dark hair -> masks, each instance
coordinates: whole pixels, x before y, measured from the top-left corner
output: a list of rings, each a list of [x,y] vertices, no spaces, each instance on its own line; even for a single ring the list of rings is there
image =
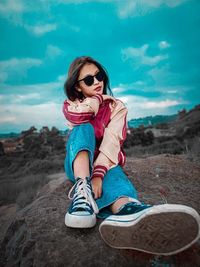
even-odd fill
[[[87,56],[80,56],[82,57],[77,57],[71,64],[69,68],[67,80],[65,81],[64,86],[65,93],[70,100],[73,101],[76,99],[83,99],[85,98],[83,94],[76,89],[76,85],[79,75],[80,72],[82,68],[85,64],[93,64],[97,66],[99,70],[103,72],[105,78],[104,79],[104,85],[103,94],[107,94],[107,88],[108,90],[110,95],[112,95],[111,88],[110,90],[109,78],[106,70],[102,65],[92,58]]]

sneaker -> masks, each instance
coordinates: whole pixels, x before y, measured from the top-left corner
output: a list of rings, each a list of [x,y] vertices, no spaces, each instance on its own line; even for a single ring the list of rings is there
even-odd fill
[[[200,216],[193,208],[182,205],[164,204],[162,205],[156,205],[128,215],[111,215],[101,223],[99,230],[103,239],[109,246],[120,249],[132,249],[159,255],[172,255],[180,252],[188,248],[198,240],[200,236]]]
[[[114,215],[124,215],[133,214],[148,208],[153,207],[150,205],[142,204],[142,203],[138,201],[139,202],[129,202],[122,206],[121,207],[117,213]]]
[[[98,212],[98,208],[96,203],[93,197],[92,189],[91,185],[90,180],[87,176],[85,179],[78,178],[75,184],[71,189],[68,195],[69,198],[73,200],[65,216],[65,222],[66,226],[74,228],[90,228],[96,225],[96,215]],[[71,197],[72,193],[74,193],[73,196],[72,195]]]

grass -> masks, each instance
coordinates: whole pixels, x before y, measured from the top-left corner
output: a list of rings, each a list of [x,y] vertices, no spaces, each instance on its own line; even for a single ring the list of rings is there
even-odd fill
[[[0,167],[0,205],[12,203],[17,203],[20,208],[22,208],[33,201],[36,196],[38,191],[43,186],[49,181],[48,174],[52,174],[58,172],[64,172],[64,156],[63,154],[51,156],[44,159],[39,159],[30,157],[26,157],[22,154],[18,154],[14,155],[9,155],[1,158]]]

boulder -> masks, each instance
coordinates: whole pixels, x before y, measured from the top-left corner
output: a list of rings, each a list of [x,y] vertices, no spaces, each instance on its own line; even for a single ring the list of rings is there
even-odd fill
[[[190,267],[200,266],[200,246],[199,242],[194,245],[186,251],[170,257],[156,256],[132,250],[121,250],[112,248],[106,245],[101,238],[98,229],[101,220],[99,220],[96,226],[91,229],[77,229],[67,228],[64,223],[64,218],[66,210],[70,203],[67,196],[71,184],[64,181],[64,175],[59,175],[42,188],[38,194],[36,199],[30,204],[18,212],[5,233],[0,246],[0,266],[9,267],[13,267],[17,266],[24,267],[34,266],[41,267],[49,266],[47,267],[86,266],[97,267],[104,266],[115,267],[171,266],[192,266]],[[176,173],[170,173],[169,166],[175,168],[176,172],[180,174],[180,164],[184,165],[182,160],[176,159],[169,160],[168,157],[157,157],[150,159],[134,159],[128,160],[126,169],[132,176],[131,180],[135,183],[143,200],[149,200],[149,202],[158,202],[164,199],[175,202],[176,196],[179,203],[186,204],[187,199],[195,198],[190,203],[194,208],[199,201],[199,193],[197,196],[195,189],[191,189],[194,195],[186,196],[190,192],[185,191],[181,197],[177,195],[177,191],[184,186],[185,190],[192,181],[179,179],[174,182],[173,187],[170,183]],[[195,177],[199,177],[199,168],[198,166],[192,170]],[[159,190],[164,197],[159,196]],[[151,198],[148,199],[148,191]],[[149,184],[153,186],[150,190]],[[150,184],[149,180],[154,180]],[[182,187],[178,186],[182,183]],[[183,177],[186,174],[182,173]],[[197,188],[198,193],[200,188]]]

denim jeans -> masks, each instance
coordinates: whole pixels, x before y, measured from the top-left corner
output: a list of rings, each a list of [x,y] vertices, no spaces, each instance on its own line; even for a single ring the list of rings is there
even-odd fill
[[[122,197],[129,197],[137,199],[137,192],[135,188],[131,182],[125,174],[119,165],[112,168],[108,171],[104,177],[102,187],[102,194],[101,198],[97,199],[96,202],[100,211],[98,215],[99,218],[104,218],[112,214],[108,207],[118,199]],[[77,155],[80,151],[84,150],[88,151],[90,164],[90,175],[92,174],[95,146],[95,136],[93,127],[90,123],[86,123],[74,127],[71,131],[68,138],[66,147],[65,170],[68,179],[74,183],[75,183],[75,179],[73,171],[73,162]]]

